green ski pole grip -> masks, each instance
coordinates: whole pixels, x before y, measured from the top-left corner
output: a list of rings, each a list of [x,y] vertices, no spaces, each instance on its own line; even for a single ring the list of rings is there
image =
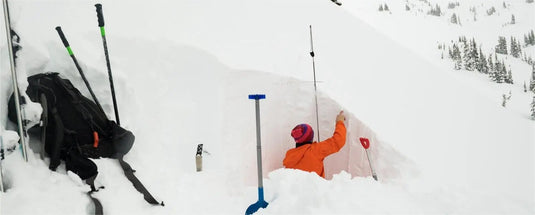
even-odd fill
[[[54,29],[56,29],[65,47],[69,47],[70,46],[60,26],[58,26]]]
[[[98,25],[99,27],[103,27],[105,25],[104,23],[104,19],[102,11],[102,5],[100,4],[95,4],[98,20]]]

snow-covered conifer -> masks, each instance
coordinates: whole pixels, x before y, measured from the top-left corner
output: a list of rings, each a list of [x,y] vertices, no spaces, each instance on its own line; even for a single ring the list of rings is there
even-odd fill
[[[533,98],[533,102],[531,104],[531,119],[534,120],[535,120],[535,95]]]
[[[479,50],[479,60],[477,70],[482,73],[487,74],[488,74],[489,69],[486,58],[482,52],[481,47]]]
[[[501,54],[506,54],[504,55],[508,54],[507,49],[507,42],[505,37],[501,36],[500,35],[498,42],[498,44],[495,49],[495,52]]]
[[[458,24],[458,19],[456,14],[454,12],[450,19],[450,22],[454,24]]]
[[[514,15],[512,15],[511,20],[511,24],[516,24],[516,20]]]

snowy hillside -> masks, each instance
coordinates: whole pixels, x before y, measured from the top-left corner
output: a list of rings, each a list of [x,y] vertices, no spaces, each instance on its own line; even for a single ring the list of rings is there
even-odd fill
[[[195,0],[115,1],[107,0],[102,2],[122,125],[136,134],[136,143],[125,159],[137,170],[136,174],[156,198],[165,202],[165,207],[149,206],[125,178],[116,160],[98,159],[99,174],[96,183],[107,187],[94,195],[103,203],[105,214],[239,214],[257,200],[254,102],[246,98],[248,94],[265,93],[267,98],[261,101],[262,142],[265,196],[270,205],[258,214],[521,214],[535,214],[535,122],[529,119],[529,104],[534,94],[522,92],[522,79],[530,79],[530,67],[520,60],[505,56],[517,80],[514,85],[494,84],[483,75],[454,70],[450,60],[441,58],[437,45],[455,40],[460,36],[475,37],[489,53],[496,46],[499,36],[520,38],[535,26],[532,12],[535,4],[509,0],[507,9],[501,9],[501,1],[462,1],[457,8],[446,10],[448,1],[439,1],[446,13],[440,17],[428,16],[425,1],[407,1],[414,10],[405,12],[405,4],[394,1],[346,1],[340,8],[328,0],[262,1],[232,0]],[[102,46],[93,5],[96,1],[10,1],[13,27],[21,37],[22,50],[19,55],[19,83],[25,87],[25,76],[54,70],[70,80],[85,94],[89,95],[54,28],[61,26],[108,116],[114,118]],[[48,171],[48,160],[39,159],[38,138],[34,138],[29,162],[25,163],[18,152],[9,154],[2,163],[7,191],[0,194],[0,214],[92,214],[91,204],[84,192],[90,190],[75,175],[66,173],[63,164],[57,172]],[[281,168],[285,151],[295,146],[289,132],[298,123],[316,125],[309,28],[312,24],[313,31],[319,99],[320,135],[323,140],[333,133],[335,116],[341,109],[347,114],[348,140],[343,149],[325,160],[327,181],[311,173]],[[1,33],[0,115],[3,144],[15,142],[17,138],[7,117],[7,100],[12,91],[5,36]],[[380,181],[372,180],[365,153],[357,138],[363,136],[372,139],[370,153]],[[195,172],[194,152],[198,143],[206,145],[203,172]],[[472,5],[482,9],[495,6],[498,11],[494,16],[479,15],[476,22],[469,16]],[[507,109],[501,106],[501,95],[512,91],[512,96]],[[455,10],[464,25],[452,25],[448,19]],[[39,116],[40,107],[27,107],[27,116]],[[386,2],[392,13],[381,13],[376,9]],[[518,24],[503,26],[513,13]],[[534,47],[523,50],[535,58]]]

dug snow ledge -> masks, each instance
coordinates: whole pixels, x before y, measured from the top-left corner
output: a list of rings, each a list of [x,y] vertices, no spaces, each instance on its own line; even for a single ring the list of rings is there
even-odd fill
[[[138,170],[136,174],[154,195],[163,199],[167,206],[163,208],[149,207],[124,177],[116,162],[110,159],[95,160],[99,168],[96,184],[107,187],[94,195],[101,200],[107,213],[118,214],[126,212],[143,214],[154,213],[198,213],[203,210],[202,196],[211,196],[217,209],[229,212],[241,211],[237,204],[247,207],[249,196],[255,196],[253,191],[256,180],[256,152],[254,112],[254,103],[247,99],[248,94],[265,93],[268,98],[261,103],[264,175],[275,170],[275,175],[284,175],[285,171],[281,171],[284,153],[295,145],[288,132],[298,123],[315,124],[313,86],[308,82],[263,72],[234,70],[230,69],[209,53],[194,47],[169,43],[121,38],[113,43],[116,56],[112,62],[123,125],[136,135],[136,142],[132,150],[125,158]],[[31,205],[36,207],[2,207],[2,214],[29,214],[45,211],[56,214],[81,214],[91,211],[90,202],[85,194],[87,187],[65,172],[64,166],[60,166],[59,172],[50,172],[47,167],[48,160],[40,160],[35,146],[28,165],[23,162],[19,153],[12,153],[4,164],[9,188],[2,201],[2,205]],[[325,160],[328,178],[342,171],[341,176],[337,176],[332,183],[341,180],[336,178],[368,177],[371,173],[363,148],[357,141],[358,137],[368,137],[371,141],[370,153],[381,181],[394,181],[404,175],[415,173],[416,167],[409,160],[387,144],[382,143],[377,135],[353,115],[350,110],[344,110],[347,116],[348,140],[342,151]],[[20,62],[28,62],[27,75],[52,71],[70,79],[87,97],[88,93],[73,64],[60,45],[50,42],[45,49],[34,48],[31,43],[23,44],[25,50],[49,50],[21,52]],[[99,42],[88,39],[87,43],[96,45],[86,47],[85,58],[78,59],[105,110],[112,114],[112,107],[107,84],[106,74],[102,71],[102,60],[99,56]],[[319,99],[322,108],[320,133],[324,140],[333,133],[335,115],[344,108],[324,94],[319,92]],[[195,174],[194,153],[197,143],[203,143],[210,154],[206,158],[204,172]],[[275,176],[269,183],[275,183],[270,195],[278,195],[285,199],[285,191],[275,187],[278,182]],[[199,197],[197,202],[190,197],[192,193]],[[214,189],[220,189],[220,195],[213,195]],[[318,184],[325,179],[316,178]],[[294,171],[288,171],[290,178]]]

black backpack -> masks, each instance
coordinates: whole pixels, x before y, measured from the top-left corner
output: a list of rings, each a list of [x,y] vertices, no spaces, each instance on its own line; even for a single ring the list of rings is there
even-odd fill
[[[94,181],[98,173],[97,166],[89,158],[97,158],[104,157],[117,159],[127,177],[136,189],[144,195],[144,199],[150,204],[163,206],[164,202],[158,202],[135,176],[134,171],[128,163],[123,160],[123,156],[130,150],[133,145],[135,138],[131,132],[121,127],[114,122],[108,119],[101,107],[82,95],[79,90],[75,88],[69,80],[61,78],[58,73],[44,73],[28,77],[28,86],[26,92],[31,101],[41,104],[43,108],[41,132],[42,151],[46,152],[50,157],[50,163],[49,168],[54,171],[64,159],[68,171],[74,172],[89,184],[92,190],[89,194],[97,190],[94,185]],[[8,117],[12,122],[16,122],[15,102],[12,95],[8,105]],[[99,201],[90,196],[96,205],[100,205]],[[101,212],[103,206],[96,206]]]
[[[74,172],[84,180],[96,176],[98,172],[96,165],[88,158],[98,158],[102,157],[117,158],[124,156],[131,148],[135,139],[134,135],[129,131],[119,126],[113,121],[109,120],[103,110],[92,101],[82,95],[72,84],[69,80],[61,78],[58,73],[45,73],[28,77],[28,86],[26,93],[33,102],[41,103],[43,107],[43,121],[45,125],[42,130],[44,149],[50,157],[50,169],[55,170],[64,159],[67,170]],[[11,120],[16,122],[15,111],[9,111],[9,116]],[[14,100],[12,97],[9,102],[10,109],[14,108]]]

